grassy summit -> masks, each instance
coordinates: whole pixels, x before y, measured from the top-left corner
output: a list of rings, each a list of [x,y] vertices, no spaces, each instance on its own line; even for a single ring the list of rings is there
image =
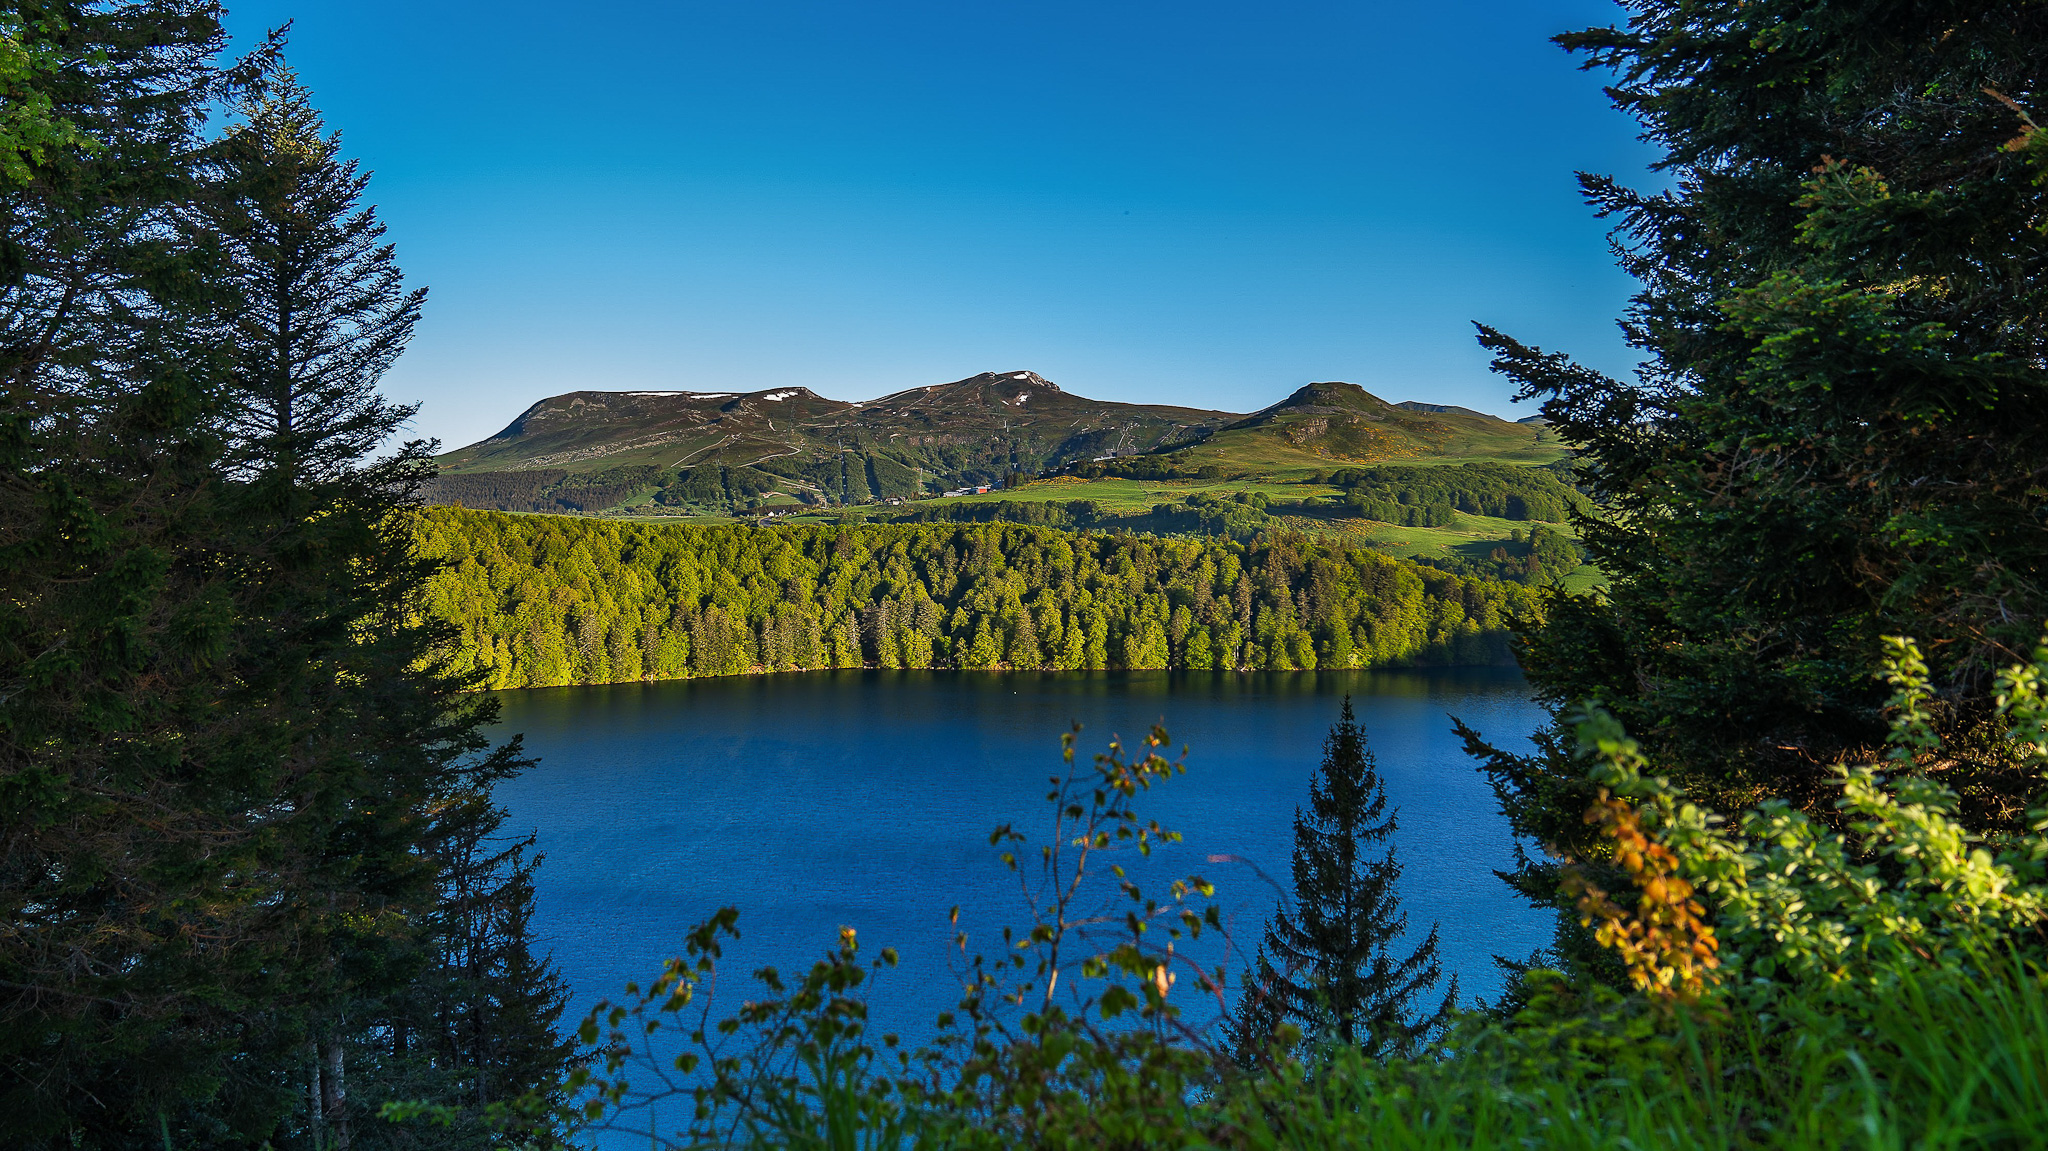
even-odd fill
[[[1562,458],[1565,450],[1542,424],[1515,424],[1466,409],[1419,403],[1390,404],[1349,383],[1313,383],[1253,415],[1086,399],[1066,392],[1033,372],[990,373],[859,402],[826,399],[801,386],[741,393],[668,392],[575,392],[538,401],[497,435],[441,456],[440,501],[503,510],[598,510],[626,506],[674,489],[665,505],[715,512],[754,502],[851,505],[998,485],[1019,474],[1142,474],[1293,483],[1334,464],[1500,461],[1541,465]]]

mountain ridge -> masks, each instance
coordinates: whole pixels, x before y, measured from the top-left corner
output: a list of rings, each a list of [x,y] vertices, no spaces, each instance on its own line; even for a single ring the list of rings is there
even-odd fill
[[[1518,443],[1541,434],[1482,413],[1416,402],[1391,404],[1353,384],[1333,381],[1305,384],[1275,404],[1248,415],[1164,404],[1134,404],[1076,396],[1035,372],[1012,370],[910,388],[860,401],[832,400],[799,383],[744,392],[578,390],[537,400],[496,434],[438,457],[440,474],[427,493],[429,501],[519,509],[596,504],[687,487],[698,495],[673,499],[698,506],[729,506],[773,489],[802,502],[828,504],[918,497],[938,490],[998,484],[1014,473],[1043,474],[1133,456],[1162,456],[1192,467],[1235,467],[1208,447],[1251,444],[1262,460],[1250,470],[1314,467],[1321,460],[1363,462],[1426,455],[1481,425]],[[561,491],[589,489],[564,503]]]

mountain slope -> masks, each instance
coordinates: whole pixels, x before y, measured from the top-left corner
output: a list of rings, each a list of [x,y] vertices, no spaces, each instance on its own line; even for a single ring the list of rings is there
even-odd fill
[[[1170,406],[1127,404],[1076,397],[1031,371],[988,373],[857,402],[827,399],[800,385],[743,393],[579,391],[538,401],[494,437],[440,456],[441,475],[428,494],[432,501],[506,510],[593,510],[652,501],[680,510],[721,511],[765,502],[858,503],[880,498],[909,498],[958,487],[998,483],[1011,472],[1044,473],[1108,458],[1146,457],[1170,468],[1218,466],[1232,475],[1280,475],[1345,463],[1473,457],[1540,463],[1562,454],[1541,430],[1442,405],[1389,405],[1352,384],[1316,382],[1252,416]]]
[[[1548,463],[1566,454],[1556,438],[1538,427],[1511,423],[1470,409],[1416,402],[1390,404],[1352,383],[1318,382],[1305,385],[1280,402],[1220,428],[1197,445],[1173,455],[1187,466],[1217,466],[1227,473],[1245,472],[1272,475],[1326,469],[1333,463],[1436,463],[1483,459],[1532,464]]]
[[[496,436],[440,457],[444,473],[560,467],[578,473],[632,464],[671,468],[715,461],[730,466],[750,464],[765,456],[835,453],[847,449],[887,451],[911,459],[929,457],[935,471],[948,471],[945,448],[967,457],[1017,456],[1020,464],[1042,469],[1090,453],[1145,451],[1178,439],[1190,439],[1237,418],[1228,413],[1091,400],[1071,395],[1032,372],[986,373],[951,383],[912,389],[864,402],[830,401],[801,386],[745,393],[641,392],[576,392],[539,401]]]
[[[431,498],[482,505],[523,508],[524,496],[496,499],[490,491],[525,491],[542,472],[551,476],[547,489],[661,485],[672,474],[713,468],[767,473],[784,481],[776,486],[793,496],[846,503],[888,496],[907,497],[952,486],[995,483],[1012,471],[1040,472],[1094,456],[1138,453],[1197,439],[1236,418],[1233,414],[1178,407],[1126,404],[1075,397],[1031,371],[981,375],[859,402],[829,400],[800,385],[747,393],[641,392],[575,392],[538,401],[497,435],[439,457],[443,476]]]

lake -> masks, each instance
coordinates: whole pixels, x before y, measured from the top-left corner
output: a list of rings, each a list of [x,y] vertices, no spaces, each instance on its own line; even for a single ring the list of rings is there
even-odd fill
[[[831,947],[841,924],[855,927],[865,948],[897,947],[903,962],[871,995],[877,1026],[919,1036],[958,996],[947,966],[955,905],[976,949],[995,946],[999,925],[1027,923],[1016,882],[987,844],[990,828],[1007,821],[1040,843],[1049,824],[1047,778],[1060,770],[1059,736],[1078,721],[1077,760],[1102,749],[1113,732],[1134,746],[1154,722],[1187,748],[1187,773],[1141,797],[1139,807],[1186,838],[1158,853],[1158,866],[1211,879],[1241,946],[1254,947],[1277,894],[1247,866],[1204,862],[1213,853],[1239,856],[1286,883],[1293,823],[1343,694],[1351,694],[1400,820],[1401,894],[1415,933],[1439,923],[1446,969],[1460,974],[1467,999],[1498,990],[1493,954],[1522,957],[1548,941],[1552,920],[1518,900],[1492,872],[1512,865],[1512,840],[1488,786],[1449,728],[1455,714],[1504,745],[1522,749],[1542,718],[1518,673],[1504,668],[1330,673],[978,673],[850,671],[504,692],[503,732],[523,732],[540,765],[499,788],[512,831],[536,833],[546,860],[539,873],[536,928],[575,992],[568,1025],[596,999],[658,974],[690,926],[725,904],[740,907],[741,943],[727,950],[729,972],[804,967]]]

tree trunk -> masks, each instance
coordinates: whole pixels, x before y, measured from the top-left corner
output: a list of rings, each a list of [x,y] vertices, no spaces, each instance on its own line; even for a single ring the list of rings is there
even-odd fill
[[[336,1151],[347,1151],[351,1141],[351,1130],[347,1112],[343,1046],[338,1038],[330,1038],[326,1045],[322,1086],[324,1090],[324,1109],[334,1131]]]
[[[309,1128],[315,1151],[325,1151],[325,1128],[320,1053],[316,1039],[308,1038],[307,1043]]]

